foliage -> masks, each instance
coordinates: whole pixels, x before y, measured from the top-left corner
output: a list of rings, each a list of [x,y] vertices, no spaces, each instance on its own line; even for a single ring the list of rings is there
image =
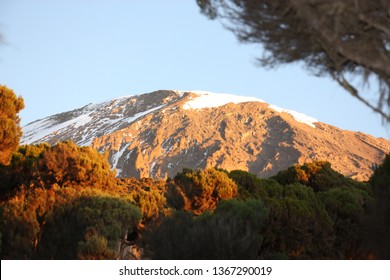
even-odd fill
[[[143,239],[143,244],[147,250],[147,254],[153,259],[197,259],[191,256],[197,256],[198,246],[192,247],[190,244],[191,232],[194,225],[193,214],[187,211],[176,211],[162,219],[161,223],[157,224],[153,227],[149,228],[144,234]]]
[[[388,195],[390,194],[389,181],[390,183],[390,154],[385,157],[385,158],[383,162],[379,167],[375,169],[373,174],[371,178],[370,179],[370,184],[373,186],[374,190],[374,194],[380,198],[381,194]]]
[[[79,241],[83,241],[87,228],[94,228],[100,236],[106,238],[110,247],[114,247],[127,233],[127,229],[132,230],[137,225],[141,215],[140,211],[127,200],[119,198],[99,190],[91,188],[85,188],[78,190],[72,187],[64,188],[53,186],[50,190],[39,187],[17,192],[14,197],[0,204],[2,210],[0,223],[3,235],[2,242],[2,259],[28,259],[41,258],[48,259],[57,258],[62,259],[77,258],[77,246]]]
[[[14,92],[10,89],[3,85],[0,85],[0,164],[7,165],[9,164],[13,152],[17,150],[22,132],[20,125],[20,119],[18,114],[24,107],[24,102],[22,98],[16,96]]]
[[[141,218],[141,214],[139,210],[129,202],[125,200],[108,196],[82,196],[66,204],[55,208],[44,226],[42,236],[38,248],[39,256],[45,259],[75,259],[82,248],[85,249],[92,245],[91,242],[96,242],[96,238],[92,241],[87,238],[83,242],[83,237],[92,229],[96,231],[98,235],[107,239],[107,247],[112,251],[116,251],[120,245],[121,239],[126,239],[128,231],[133,230],[138,224]]]
[[[196,214],[200,214],[206,211],[213,211],[220,200],[233,198],[237,193],[237,185],[229,178],[225,172],[210,168],[208,169],[195,171],[187,169],[184,169],[182,173],[178,173],[168,187],[167,196],[168,203],[177,209],[182,209],[190,211]]]
[[[368,216],[363,232],[365,236],[365,242],[369,244],[369,248],[376,258],[383,259],[390,259],[390,155],[387,155],[382,165],[377,168],[370,179],[370,183],[373,189],[375,201],[372,211]]]
[[[146,236],[145,240],[152,257],[159,259],[256,259],[258,255],[262,240],[261,232],[267,216],[267,211],[261,201],[252,200],[246,201],[233,200],[229,200],[221,201],[213,213],[205,212],[201,215],[197,217],[188,212],[178,211],[171,216],[166,217],[158,227],[151,230]]]
[[[306,185],[311,187],[315,191],[325,191],[334,188],[346,186],[347,187],[354,187],[363,189],[367,187],[362,183],[360,183],[344,176],[338,172],[332,169],[330,163],[325,161],[313,161],[315,162],[306,163],[302,165],[297,165],[290,167],[286,170],[281,171],[276,175],[271,178],[277,180],[280,184],[285,185],[298,183]]]
[[[285,253],[289,258],[300,259],[321,259],[329,257],[333,236],[332,222],[324,208],[317,200],[315,194],[311,188],[300,184],[294,184],[285,186],[282,197],[270,199],[266,202],[270,212],[268,221],[264,235],[264,242],[262,250],[264,258],[270,258],[276,254]]]
[[[353,96],[378,113],[386,120],[390,122],[390,20],[389,15],[390,5],[389,1],[321,0],[261,0],[257,1],[235,0],[196,0],[202,11],[211,18],[219,17],[224,20],[229,29],[233,31],[242,42],[261,44],[265,50],[264,55],[260,60],[263,66],[273,66],[286,63],[302,62],[317,75],[328,75]],[[370,101],[373,98],[365,98],[351,83],[353,76],[358,76],[363,83],[367,83],[370,79],[378,83],[379,94],[375,96],[376,104]]]
[[[96,186],[103,189],[110,189],[116,184],[115,173],[111,170],[108,162],[95,150],[89,147],[80,147],[69,141],[67,142],[61,142],[52,147],[47,144],[29,145],[21,146],[17,152],[13,154],[10,166],[0,165],[0,193],[3,197],[7,193],[19,190],[21,187],[40,186],[46,188],[50,188],[55,184],[62,187],[73,186]]]
[[[118,184],[126,187],[126,191],[125,197],[131,201],[135,205],[141,209],[142,213],[142,222],[147,223],[158,219],[159,217],[164,216],[168,209],[165,195],[166,191],[166,185],[164,181],[160,181],[149,178],[145,178],[138,180],[134,178],[126,178],[124,179],[118,179]]]
[[[0,192],[1,259],[115,259],[120,257],[124,245],[129,243],[126,237],[131,232],[131,240],[144,248],[147,257],[162,259],[270,259],[281,258],[304,259],[338,259],[367,257],[369,253],[378,258],[386,258],[388,251],[387,243],[389,208],[389,156],[375,172],[369,183],[373,190],[369,189],[367,184],[356,182],[331,169],[328,162],[315,162],[293,167],[281,172],[271,179],[261,179],[247,172],[237,170],[229,172],[213,169],[195,171],[186,169],[172,180],[162,181],[146,178],[139,180],[132,178],[120,179],[115,176],[102,156],[90,148],[78,147],[69,141],[51,147],[47,144],[21,146],[14,154],[9,165],[0,165]]]
[[[109,185],[115,176],[109,165],[108,161],[103,158],[97,151],[89,147],[80,147],[71,142],[61,142],[50,148],[47,152],[43,154],[42,163],[42,167],[45,172],[47,177],[47,181],[65,186],[69,184],[87,185]]]
[[[331,252],[335,253],[330,256],[334,259],[343,259],[360,258],[362,238],[360,233],[362,220],[367,211],[367,205],[373,204],[372,197],[367,192],[356,188],[346,187],[337,188],[331,189],[325,192],[321,192],[317,194],[318,199],[324,206],[333,223],[334,234],[335,238]]]
[[[14,198],[7,203],[1,205],[2,210],[0,223],[2,232],[2,252],[1,259],[29,259],[33,258],[35,245],[39,231],[39,224],[36,218],[35,209],[28,204],[23,198]]]
[[[107,240],[104,236],[100,236],[93,227],[92,229],[88,230],[84,238],[85,240],[79,242],[77,248],[77,258],[85,260],[99,260],[116,259],[117,257],[114,251],[108,248],[108,244]]]
[[[26,186],[35,185],[33,186],[43,185],[44,176],[42,176],[43,171],[42,171],[40,159],[42,158],[44,153],[48,151],[50,148],[49,144],[43,143],[45,144],[29,145],[20,146],[18,150],[13,155],[9,166],[0,165],[0,195],[4,198],[6,193],[18,191],[21,187]]]
[[[297,165],[280,172],[271,179],[262,179],[243,171],[232,171],[229,175],[239,185],[239,195],[241,199],[253,198],[262,199],[269,210],[268,221],[265,232],[261,258],[273,258],[279,254],[285,254],[290,258],[331,258],[335,259],[356,258],[366,257],[362,251],[362,238],[360,232],[364,216],[373,203],[371,192],[366,184],[352,180],[331,169],[330,163],[325,162],[314,162],[301,165]]]
[[[283,190],[283,186],[273,179],[261,179],[256,176],[245,171],[237,170],[229,172],[228,176],[238,185],[238,189],[239,197],[244,199],[249,198],[262,199],[260,200],[266,201],[270,198],[277,198],[282,196]]]
[[[205,241],[211,242],[212,245],[208,252],[213,254],[212,259],[255,259],[259,257],[261,247],[263,240],[263,229],[266,223],[268,212],[264,204],[258,200],[251,200],[241,201],[233,199],[220,202],[213,215],[209,218],[207,230],[212,233],[212,239],[210,240],[206,237]]]
[[[53,241],[48,238],[48,231],[60,226],[60,221],[54,226],[50,221],[55,217],[61,216],[61,211],[65,211],[68,219],[75,213],[70,214],[62,209],[68,209],[71,213],[76,200],[80,204],[82,195],[87,197],[102,196],[116,200],[124,201],[128,204],[137,202],[143,209],[146,220],[157,217],[165,206],[164,188],[161,183],[134,181],[127,185],[121,184],[116,178],[105,159],[98,153],[90,148],[77,146],[70,142],[63,142],[51,147],[45,144],[21,146],[13,156],[10,166],[1,165],[0,182],[1,198],[3,211],[0,223],[3,235],[3,258],[17,259],[48,258],[77,258],[77,243],[80,242],[80,247],[91,251],[91,246],[101,244],[96,242],[102,238],[106,238],[110,251],[120,238],[111,234],[100,224],[98,236],[91,239],[82,239],[86,232],[81,232],[78,238],[76,229],[72,237],[71,227],[66,232],[70,234],[59,240],[57,233],[53,234]],[[120,207],[116,206],[116,216],[111,217],[111,224],[125,217],[130,213],[120,213]],[[95,203],[95,214],[107,207],[106,203],[99,204]],[[64,244],[69,245],[69,250],[58,252],[56,250]],[[146,189],[141,193],[136,191],[138,186],[143,185]],[[51,247],[47,254],[42,253],[45,246]],[[145,184],[149,185],[159,192],[150,191]],[[84,252],[78,252],[84,257],[91,256]],[[137,212],[136,217],[141,218],[141,214]],[[112,229],[118,229],[118,222]],[[129,230],[134,231],[134,227]]]

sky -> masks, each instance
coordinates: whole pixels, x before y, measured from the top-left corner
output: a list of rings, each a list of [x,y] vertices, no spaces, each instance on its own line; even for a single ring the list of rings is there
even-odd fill
[[[91,103],[95,103],[126,95],[136,95],[162,89],[183,90],[198,90],[257,97],[271,104],[297,111],[343,129],[358,131],[390,139],[390,127],[383,124],[380,117],[351,96],[328,77],[314,77],[300,64],[284,65],[274,69],[266,69],[259,66],[255,59],[263,55],[261,46],[240,43],[232,33],[223,27],[222,22],[210,20],[201,14],[195,0],[65,0],[0,0],[0,29],[4,42],[0,47],[0,84],[5,85],[24,98],[26,107],[20,114],[23,125],[50,115],[75,109]],[[370,94],[374,89],[367,88],[366,92]]]

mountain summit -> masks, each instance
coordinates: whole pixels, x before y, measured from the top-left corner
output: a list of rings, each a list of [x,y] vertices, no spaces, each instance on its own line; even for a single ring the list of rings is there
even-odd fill
[[[390,142],[382,138],[378,138],[359,132],[346,131],[324,123],[300,113],[270,105],[257,98],[196,91],[180,91],[163,90],[135,96],[126,96],[96,104],[90,104],[78,109],[58,114],[30,123],[24,127],[23,144],[46,142],[54,144],[59,141],[71,140],[80,145],[89,145],[102,152],[107,152],[109,161],[120,177],[148,177],[161,178],[173,176],[184,168],[195,168],[215,167],[230,170],[238,169],[248,171],[261,177],[271,176],[284,169],[295,164],[315,160],[328,160],[333,168],[345,175],[360,180],[367,180],[372,172],[372,167],[382,162],[386,153],[390,153]]]

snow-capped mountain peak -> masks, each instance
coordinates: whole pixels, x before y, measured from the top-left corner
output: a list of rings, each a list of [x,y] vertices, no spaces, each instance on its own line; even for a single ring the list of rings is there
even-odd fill
[[[366,134],[344,131],[297,112],[270,105],[258,98],[198,91],[183,91],[163,90],[140,95],[122,97],[94,104],[90,104],[78,109],[54,115],[31,123],[23,127],[24,134],[21,142],[25,144],[44,142],[54,144],[59,141],[71,140],[80,145],[89,145],[103,152],[108,152],[112,168],[116,169],[118,176],[153,177],[163,178],[167,176],[173,176],[184,167],[193,168],[204,168],[210,166],[231,170],[236,169],[246,170],[263,177],[269,176],[294,164],[314,160],[329,160],[334,168],[345,175],[360,179],[367,179],[372,172],[371,166],[382,161],[390,146],[389,140],[375,138]]]

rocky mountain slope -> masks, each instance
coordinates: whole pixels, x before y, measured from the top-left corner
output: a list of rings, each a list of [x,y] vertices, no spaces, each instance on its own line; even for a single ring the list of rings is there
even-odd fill
[[[55,115],[30,123],[23,128],[24,134],[21,143],[32,143],[47,142],[51,144],[65,140],[71,140],[80,145],[90,145],[102,152],[106,152],[112,166],[120,177],[147,177],[162,178],[174,175],[185,167],[194,169],[212,166],[229,170],[238,169],[245,170],[262,177],[268,177],[294,164],[315,160],[329,160],[332,164],[333,168],[347,176],[360,180],[367,180],[371,174],[373,166],[382,162],[386,153],[390,153],[390,141],[362,133],[342,130],[296,112],[287,110],[268,104],[257,98],[203,92],[157,91],[152,93],[123,97],[96,104],[91,104],[75,110]]]

